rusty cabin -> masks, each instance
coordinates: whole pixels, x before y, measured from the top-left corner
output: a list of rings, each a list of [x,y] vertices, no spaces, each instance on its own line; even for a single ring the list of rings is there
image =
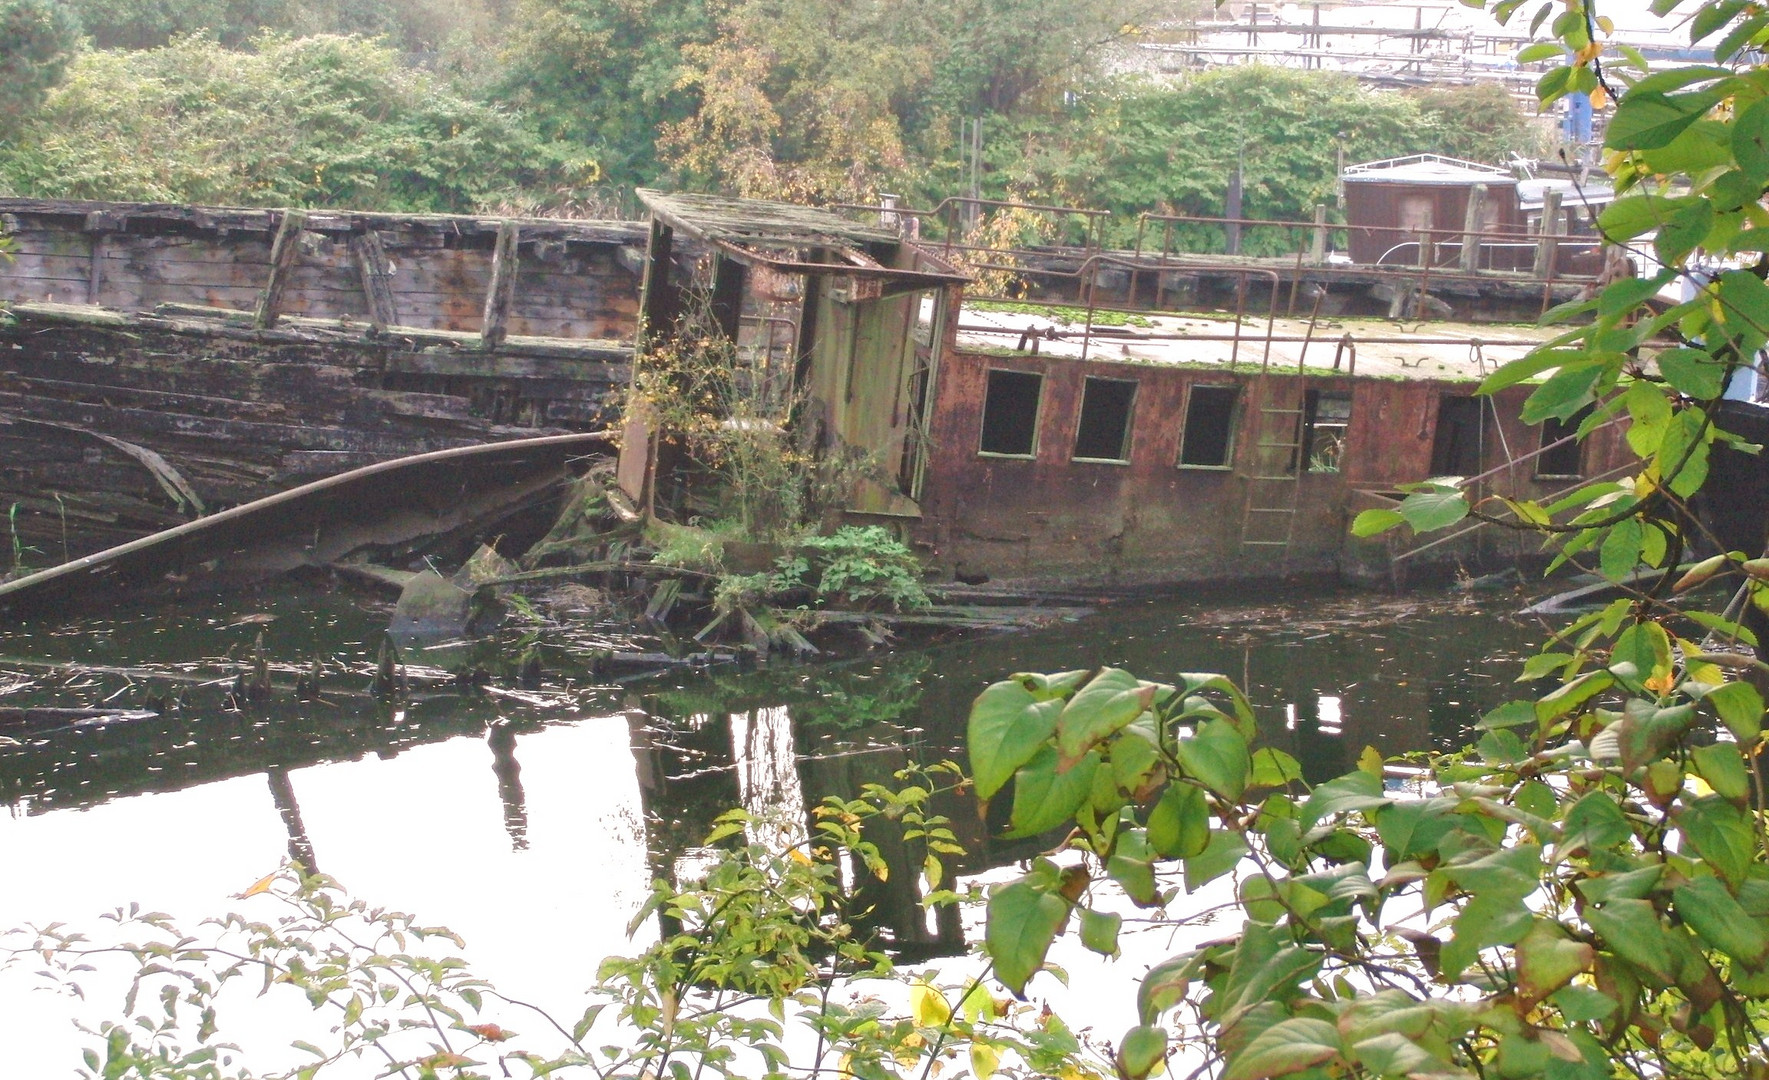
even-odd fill
[[[805,398],[791,420],[814,427],[813,445],[823,454],[856,447],[878,465],[856,483],[844,508],[852,514],[898,519],[918,517],[920,491],[927,468],[928,397],[953,334],[965,275],[892,230],[853,222],[831,212],[787,203],[641,190],[639,196],[651,214],[641,302],[645,328],[639,355],[671,338],[697,303],[730,342],[752,379],[795,387]],[[658,435],[634,417],[623,435],[619,482],[629,495],[648,506],[670,495]],[[698,254],[683,257],[683,244],[693,244]]]
[[[1489,529],[1415,540],[1395,535],[1361,541],[1348,534],[1357,511],[1397,505],[1399,485],[1431,476],[1467,476],[1474,497],[1548,498],[1596,479],[1613,477],[1632,460],[1617,427],[1605,424],[1582,443],[1569,438],[1577,422],[1526,425],[1518,418],[1527,384],[1480,398],[1475,378],[1363,376],[1297,365],[1281,372],[1258,365],[1129,362],[961,347],[944,360],[934,401],[931,460],[915,535],[925,553],[950,576],[1066,587],[1115,587],[1312,574],[1386,580],[1412,566],[1475,565],[1529,555],[1516,535]]]

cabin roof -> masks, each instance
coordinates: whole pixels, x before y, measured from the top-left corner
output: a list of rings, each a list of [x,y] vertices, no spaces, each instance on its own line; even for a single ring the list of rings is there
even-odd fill
[[[1417,154],[1346,166],[1340,177],[1346,182],[1369,182],[1437,185],[1469,185],[1480,183],[1516,182],[1514,176],[1505,168],[1434,154]]]
[[[895,231],[852,221],[828,210],[782,202],[685,193],[667,193],[641,188],[636,194],[653,214],[675,228],[712,243],[725,242],[751,248],[847,247],[859,244],[878,243],[899,244],[903,238]]]

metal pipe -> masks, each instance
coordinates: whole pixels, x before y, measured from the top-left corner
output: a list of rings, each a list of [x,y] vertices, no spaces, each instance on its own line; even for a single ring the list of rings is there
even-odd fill
[[[1365,345],[1383,344],[1434,345],[1471,345],[1477,342],[1486,347],[1505,348],[1535,348],[1545,343],[1537,340],[1496,340],[1484,338],[1383,336],[1355,337],[1347,333],[1346,338]],[[1227,333],[1206,333],[1198,334],[1176,333],[1110,335],[1118,340],[1133,342],[1172,341],[1190,341],[1209,342],[1235,340],[1235,336]],[[956,328],[962,333],[993,334],[1019,334],[1021,329],[976,325],[961,325]],[[1273,334],[1268,337],[1274,343],[1305,343],[1313,340],[1310,336],[1290,334],[1281,335]],[[1065,335],[1063,331],[1055,331],[1059,340]]]

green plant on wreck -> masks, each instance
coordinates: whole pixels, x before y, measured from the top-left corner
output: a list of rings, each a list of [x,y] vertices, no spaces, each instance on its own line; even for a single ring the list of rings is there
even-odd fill
[[[913,552],[882,526],[843,526],[830,535],[807,537],[800,542],[797,553],[780,559],[774,576],[777,590],[803,585],[812,589],[820,602],[834,600],[853,607],[881,607],[899,611],[927,607],[931,602],[921,582],[921,567]]]

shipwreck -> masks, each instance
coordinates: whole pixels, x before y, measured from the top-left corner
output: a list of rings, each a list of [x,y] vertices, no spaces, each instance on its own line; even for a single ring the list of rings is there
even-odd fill
[[[915,215],[642,191],[649,222],[605,222],[0,200],[0,222],[14,249],[0,273],[0,492],[17,558],[91,568],[129,544],[135,573],[180,579],[227,552],[192,536],[246,545],[250,527],[194,524],[221,512],[399,459],[441,454],[417,472],[379,471],[328,492],[322,514],[282,509],[277,566],[340,552],[322,542],[332,520],[397,504],[406,519],[460,517],[461,481],[446,472],[451,450],[509,444],[531,489],[604,459],[640,515],[692,515],[696,470],[667,432],[620,408],[638,356],[668,345],[694,306],[750,382],[779,387],[777,422],[815,455],[863,457],[868,465],[843,477],[832,520],[880,524],[912,544],[936,578],[1038,588],[1101,587],[1331,573],[1367,578],[1520,553],[1514,538],[1479,531],[1418,543],[1351,540],[1347,524],[1360,508],[1392,504],[1399,484],[1433,474],[1469,477],[1476,494],[1538,499],[1619,470],[1630,458],[1615,428],[1573,441],[1574,424],[1524,425],[1517,416],[1528,387],[1475,397],[1476,379],[1536,343],[1520,331],[1334,324],[1321,305],[1267,267],[1218,261],[1217,273],[1237,280],[1232,309],[1190,319],[1168,313],[1178,293],[1160,291],[1186,265],[1168,251],[1088,254],[1095,270],[1123,271],[1128,283],[1117,307],[1163,313],[1097,326],[1093,311],[1115,306],[1089,289],[1085,326],[1038,312],[991,311],[966,300],[1004,265],[1000,257],[918,237]],[[140,556],[142,539],[171,529],[184,539],[160,561]],[[475,455],[474,499],[496,483],[495,455]],[[1571,277],[1531,286],[1543,298],[1590,284]],[[1508,283],[1519,274],[1475,266],[1462,277]],[[1250,283],[1270,285],[1264,312],[1249,300]],[[1051,256],[1032,251],[1012,264],[1022,270]],[[1478,192],[1467,230],[1480,229]]]

